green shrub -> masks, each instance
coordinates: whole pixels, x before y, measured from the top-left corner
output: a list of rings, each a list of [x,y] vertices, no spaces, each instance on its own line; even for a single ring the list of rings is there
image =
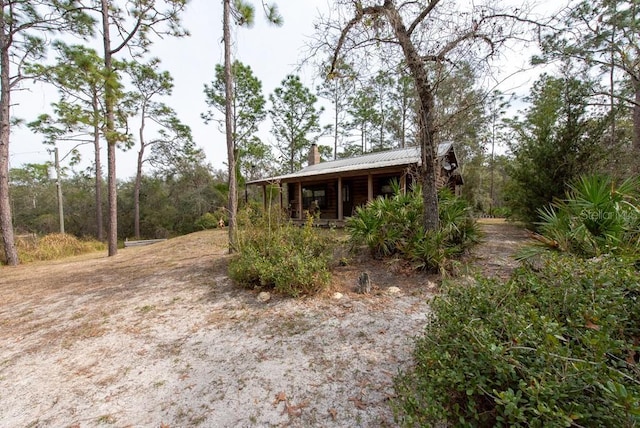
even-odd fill
[[[288,296],[296,297],[300,295],[317,293],[328,285],[330,278],[329,264],[332,257],[331,239],[312,227],[311,219],[301,228],[283,220],[279,213],[256,218],[255,213],[245,213],[239,222],[243,225],[238,233],[238,253],[229,263],[229,276],[243,286],[251,288],[267,288]]]
[[[204,230],[217,228],[219,220],[214,214],[207,212],[198,218],[195,222],[195,227]]]
[[[566,252],[585,257],[592,257],[608,253],[637,253],[640,246],[640,179],[629,179],[618,185],[609,177],[597,175],[583,177],[571,186],[564,200],[557,201],[550,207],[539,210],[541,221],[539,225],[542,242],[547,246]]]
[[[640,369],[638,365],[640,330],[640,273],[632,263],[610,256],[589,260],[576,259],[557,254],[546,254],[541,259],[541,267],[536,271],[522,267],[507,283],[483,279],[469,284],[445,284],[443,295],[434,299],[430,321],[422,337],[417,340],[414,356],[415,366],[395,379],[397,396],[394,402],[397,420],[402,426],[430,426],[441,424],[448,426],[635,426],[640,424]]]
[[[366,206],[356,208],[355,215],[347,220],[346,228],[349,233],[352,246],[366,245],[374,257],[382,257],[397,255],[410,261],[419,269],[430,270],[439,270],[448,258],[459,254],[479,240],[479,229],[472,215],[472,211],[465,201],[456,197],[447,189],[443,189],[439,195],[440,230],[425,232],[422,222],[423,206],[421,191],[418,187],[406,193],[401,192],[397,183],[393,183],[394,193],[392,197],[379,197],[369,202]]]

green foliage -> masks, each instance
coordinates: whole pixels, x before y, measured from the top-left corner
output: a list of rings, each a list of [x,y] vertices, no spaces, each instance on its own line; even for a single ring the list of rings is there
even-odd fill
[[[212,229],[226,226],[228,224],[228,220],[227,209],[223,207],[219,207],[214,213],[209,212],[205,213],[196,220],[195,223],[196,228],[204,230],[208,229]]]
[[[404,426],[534,426],[636,426],[640,421],[640,371],[637,360],[640,331],[640,274],[633,264],[612,256],[589,260],[584,260],[548,253],[541,261],[543,268],[536,271],[522,267],[507,283],[483,279],[469,284],[452,283],[444,285],[444,294],[433,301],[429,325],[416,343],[414,368],[396,377],[397,398],[394,403],[397,419]]]
[[[618,185],[609,177],[596,175],[583,177],[571,186],[564,199],[555,201],[550,208],[544,208],[539,211],[542,220],[539,227],[543,243],[559,250],[585,257],[592,257],[607,253],[637,253],[640,249],[640,179],[629,179]]]
[[[277,148],[280,153],[280,159],[283,166],[283,172],[293,172],[301,169],[311,146],[317,139],[321,130],[320,125],[320,115],[324,109],[316,107],[317,97],[306,87],[302,83],[299,76],[288,75],[269,97],[272,107],[269,112],[272,122],[272,133],[276,139]]]
[[[360,135],[359,145],[353,142],[344,149],[345,157],[360,155],[369,151],[372,144],[373,134],[373,128],[378,121],[378,114],[376,110],[377,99],[372,87],[368,84],[360,86],[349,99],[349,106],[347,111],[352,118],[351,127],[359,131]]]
[[[464,84],[464,80],[456,85],[451,85],[447,103],[462,109],[463,114],[453,116],[447,122],[447,141],[456,141],[456,154],[462,166],[461,173],[464,178],[461,196],[471,204],[476,212],[504,218],[504,188],[508,178],[507,169],[511,162],[510,156],[496,154],[506,143],[507,128],[503,118],[510,105],[511,97],[496,90],[489,94],[476,90],[471,91],[458,102],[460,86]],[[470,86],[477,77],[473,74],[467,77],[468,73],[457,73],[453,77],[466,80]],[[483,111],[474,106],[484,105]]]
[[[195,223],[195,226],[204,230],[209,229],[213,229],[218,227],[218,220],[214,214],[207,212],[197,219]]]
[[[640,21],[640,10],[636,2],[627,0],[581,0],[570,4],[565,12],[557,15],[557,21],[545,32],[541,40],[542,56],[534,59],[539,63],[544,62],[548,63],[560,59],[582,64],[585,70],[584,74],[594,75],[595,80],[590,88],[593,94],[606,94],[606,99],[601,98],[595,101],[593,105],[599,105],[604,101],[611,113],[615,114],[615,122],[602,142],[608,153],[607,159],[610,173],[622,178],[628,178],[630,174],[638,174],[637,159],[640,148],[640,117],[637,98],[640,93],[640,88],[637,84],[640,75],[638,25]],[[635,154],[631,156],[619,155],[631,152]]]
[[[393,74],[391,73],[394,80],[393,87],[390,91],[389,96],[389,106],[390,110],[388,124],[390,139],[392,141],[400,147],[406,147],[416,145],[415,137],[417,133],[416,95],[414,81],[406,71],[402,63]]]
[[[235,60],[231,68],[233,79],[233,103],[232,108],[233,138],[236,149],[238,168],[242,175],[252,180],[257,173],[268,171],[272,163],[271,148],[257,137],[259,126],[266,116],[266,102],[262,89],[262,82],[255,76],[251,67]],[[219,64],[215,66],[215,78],[210,85],[204,84],[205,101],[211,109],[200,115],[206,123],[213,121],[224,123],[225,105],[225,81],[223,65]]]
[[[601,148],[601,138],[608,125],[608,118],[599,116],[594,116],[588,108],[592,88],[589,82],[584,82],[568,76],[557,78],[544,75],[533,86],[530,100],[532,104],[523,120],[515,120],[511,123],[515,137],[510,146],[514,156],[508,170],[511,181],[506,190],[506,198],[515,217],[533,225],[538,219],[538,209],[563,196],[569,183],[583,174],[592,172],[602,155]]]
[[[44,65],[40,63],[28,64],[27,71],[39,79],[52,84],[58,89],[60,100],[52,104],[54,115],[42,114],[28,125],[33,131],[43,135],[45,144],[55,145],[64,142],[72,142],[76,144],[84,139],[96,138],[105,122],[105,112],[100,102],[106,86],[113,90],[113,95],[119,99],[124,99],[123,87],[120,77],[117,73],[107,74],[104,69],[104,61],[95,50],[82,45],[68,45],[58,41],[53,44],[57,52],[56,63],[52,65]],[[132,145],[131,137],[127,132],[127,112],[122,109],[123,103],[119,103],[115,116],[118,132],[114,131],[117,140],[128,146]],[[124,68],[125,64],[116,61],[117,68]]]
[[[250,3],[243,0],[231,0],[231,13],[237,25],[251,28],[255,22],[255,7]],[[265,2],[262,2],[263,11],[266,19],[268,22],[276,26],[281,26],[283,23],[283,19],[279,12],[278,8],[276,4],[269,4]]]
[[[141,217],[141,235],[145,238],[164,238],[193,232],[203,229],[195,222],[206,213],[213,213],[217,222],[221,218],[227,221],[227,211],[220,208],[226,205],[227,191],[226,177],[222,172],[213,170],[208,165],[183,159],[168,170],[158,171],[154,176],[142,176],[140,199]],[[55,182],[48,175],[48,167],[37,164],[11,170],[11,201],[15,226],[18,233],[48,234],[59,230],[58,214]],[[96,236],[95,213],[96,209],[94,171],[79,172],[62,180],[66,232],[76,236]],[[118,187],[119,223],[118,233],[121,240],[133,236],[133,200],[135,177],[120,183]],[[104,184],[102,190],[106,192]]]
[[[245,212],[238,222],[243,226],[239,229],[237,238],[238,254],[229,262],[229,276],[243,286],[251,288],[257,287],[271,289],[281,294],[294,297],[316,293],[328,285],[330,278],[329,264],[332,257],[332,247],[330,237],[321,233],[317,228],[313,228],[312,218],[301,228],[286,221],[284,214],[269,212],[263,215],[252,212]]]
[[[351,64],[341,61],[336,66],[333,73],[328,75],[324,76],[324,81],[316,89],[317,94],[328,101],[331,105],[334,111],[332,123],[330,128],[333,138],[333,152],[334,158],[338,158],[339,148],[347,142],[351,129],[347,112],[348,102],[350,94],[353,90],[355,78],[355,73]],[[323,74],[328,73],[328,69],[324,68]]]
[[[346,228],[349,233],[352,246],[366,245],[374,257],[398,255],[412,262],[418,269],[435,270],[442,268],[447,259],[461,253],[479,239],[479,230],[465,201],[454,197],[449,190],[443,189],[440,193],[439,213],[441,225],[439,231],[426,233],[422,225],[423,205],[421,190],[417,188],[405,193],[401,191],[397,183],[393,183],[394,193],[392,197],[379,197],[369,202],[366,206],[356,208],[355,215],[347,220]]]
[[[162,238],[189,233],[202,229],[195,222],[206,213],[215,212],[220,207],[226,205],[226,193],[228,188],[223,177],[216,177],[208,165],[204,165],[200,163],[187,163],[179,166],[173,172],[166,175],[159,174],[153,177],[143,177],[140,198],[140,221],[141,235],[146,238]],[[134,236],[133,223],[133,182],[122,183],[119,189],[119,233],[121,237]]]

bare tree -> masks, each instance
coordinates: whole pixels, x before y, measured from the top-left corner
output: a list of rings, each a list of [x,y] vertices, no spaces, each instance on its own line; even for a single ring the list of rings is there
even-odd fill
[[[334,39],[327,38],[323,40],[333,49],[332,68],[336,67],[348,55],[357,50],[370,50],[389,45],[397,49],[414,82],[417,98],[418,132],[417,139],[422,155],[421,179],[423,192],[424,214],[423,223],[425,230],[436,230],[439,226],[435,163],[437,132],[434,115],[435,105],[435,86],[438,77],[432,71],[442,64],[453,64],[463,60],[480,65],[495,56],[502,45],[520,31],[520,23],[531,22],[525,17],[523,7],[510,10],[500,9],[489,2],[474,2],[469,5],[461,2],[442,0],[416,1],[399,3],[393,0],[374,1],[342,0],[338,4],[350,11],[350,18],[345,20],[328,20],[320,28],[323,33],[337,35]]]

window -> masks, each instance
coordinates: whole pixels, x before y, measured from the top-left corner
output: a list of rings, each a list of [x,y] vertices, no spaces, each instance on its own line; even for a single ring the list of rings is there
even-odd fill
[[[302,189],[303,207],[306,209],[311,205],[312,201],[316,201],[317,204],[320,209],[327,209],[326,185],[315,185],[317,186],[306,187]]]
[[[343,185],[342,188],[342,198],[343,202],[349,202],[350,200],[350,186],[348,185]]]
[[[394,186],[398,186],[400,182],[400,178],[396,176],[390,177],[381,179],[381,195],[386,196],[384,197],[389,197],[393,196],[394,192],[393,190]]]

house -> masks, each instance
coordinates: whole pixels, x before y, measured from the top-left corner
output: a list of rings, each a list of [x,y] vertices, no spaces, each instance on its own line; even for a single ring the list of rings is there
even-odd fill
[[[252,181],[247,184],[262,186],[266,204],[267,186],[276,185],[280,188],[279,197],[280,206],[287,209],[292,220],[306,221],[306,213],[312,213],[323,223],[340,225],[346,217],[351,216],[355,209],[380,195],[390,195],[392,191],[391,181],[397,181],[405,191],[417,179],[421,158],[420,147],[414,147],[371,153],[356,157],[321,162],[317,146],[313,144],[311,148],[308,166],[297,172],[279,176]],[[438,146],[437,155],[438,168],[436,170],[438,188],[449,187],[458,194],[463,181],[459,171],[459,164],[452,143],[443,143]]]

